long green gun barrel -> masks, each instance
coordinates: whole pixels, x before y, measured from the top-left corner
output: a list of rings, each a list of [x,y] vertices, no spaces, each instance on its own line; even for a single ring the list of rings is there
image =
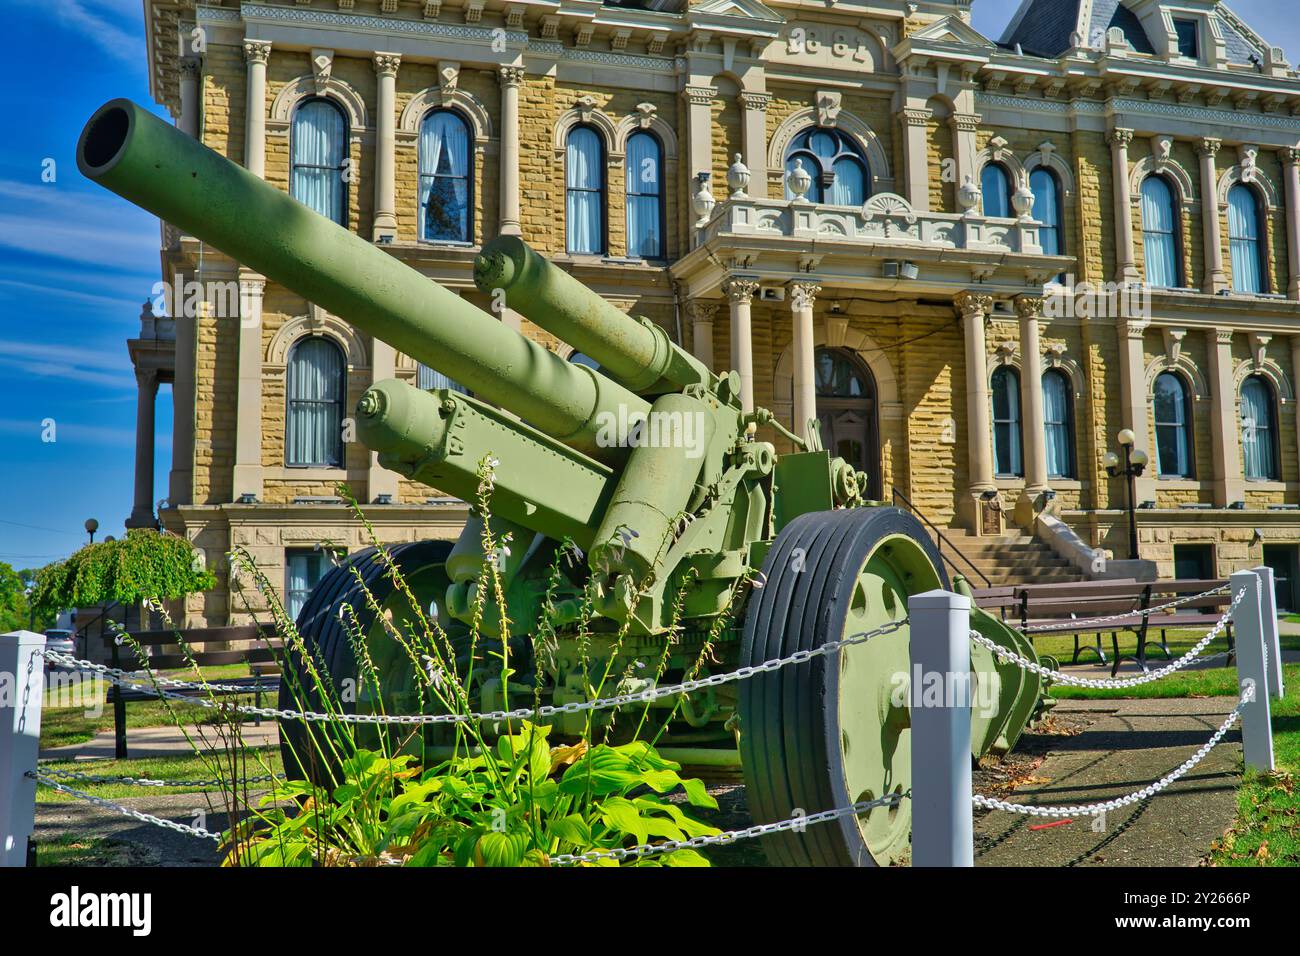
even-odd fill
[[[82,174],[354,325],[455,380],[569,446],[604,461],[621,461],[627,450],[603,440],[602,423],[648,413],[651,405],[627,388],[590,369],[567,362],[364,239],[329,220],[129,100],[117,98],[100,107],[86,124],[77,147],[77,163]]]

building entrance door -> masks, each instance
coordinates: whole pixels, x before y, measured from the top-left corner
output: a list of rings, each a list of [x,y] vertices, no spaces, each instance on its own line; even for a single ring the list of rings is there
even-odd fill
[[[865,493],[868,498],[878,501],[882,496],[881,457],[877,413],[877,398],[874,378],[864,363],[850,350],[837,348],[821,348],[815,354],[817,413],[823,446],[868,475]]]

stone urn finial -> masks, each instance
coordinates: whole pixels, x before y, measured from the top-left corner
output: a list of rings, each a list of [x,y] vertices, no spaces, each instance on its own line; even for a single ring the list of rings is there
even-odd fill
[[[1032,219],[1032,212],[1035,201],[1035,196],[1026,182],[1021,181],[1016,191],[1012,197],[1012,205],[1019,219],[1023,221]]]
[[[976,215],[982,198],[981,190],[968,174],[958,191],[957,197],[958,201],[966,215]]]
[[[716,200],[709,187],[710,173],[702,172],[697,175],[698,188],[693,197],[693,208],[698,218],[695,228],[703,228],[707,223],[716,205]]]
[[[751,180],[751,171],[743,162],[741,153],[735,153],[734,162],[728,171],[727,178],[731,199],[747,198],[747,188]]]
[[[796,158],[794,168],[789,171],[786,178],[786,184],[795,201],[807,201],[805,197],[812,184],[812,178],[809,172],[803,168],[802,158]]]

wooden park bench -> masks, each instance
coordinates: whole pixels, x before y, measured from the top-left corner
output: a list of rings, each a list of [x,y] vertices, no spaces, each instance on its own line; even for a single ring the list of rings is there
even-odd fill
[[[1167,631],[1178,628],[1208,626],[1216,624],[1231,598],[1226,590],[1167,611],[1143,612],[1176,599],[1198,595],[1225,585],[1225,581],[1187,580],[1149,582],[1126,579],[1055,584],[1014,586],[1009,596],[1004,587],[975,592],[978,606],[1013,622],[1032,639],[1049,633],[1070,634],[1075,642],[1071,663],[1077,663],[1083,651],[1093,651],[1101,663],[1108,662],[1103,647],[1104,634],[1110,634],[1113,648],[1112,675],[1116,675],[1124,656],[1120,651],[1119,634],[1134,633],[1137,647],[1132,657],[1147,672],[1147,646],[1156,632],[1159,636],[1159,647],[1167,659],[1172,656],[1167,643]],[[1227,631],[1230,656],[1232,649],[1231,628]],[[1095,637],[1095,643],[1082,644],[1083,638]]]
[[[204,668],[243,663],[249,667],[250,676],[210,678],[210,682],[230,689],[215,690],[165,688],[168,692],[195,697],[251,694],[257,707],[262,706],[263,695],[278,694],[280,683],[279,663],[282,645],[271,625],[248,625],[234,627],[189,629],[179,633],[191,651],[187,657],[174,630],[151,630],[132,633],[131,638],[147,653],[149,667],[154,672],[183,669],[191,670],[192,663]],[[115,748],[116,758],[127,758],[126,707],[128,702],[161,699],[142,670],[139,678],[133,681],[139,687],[125,688],[115,683],[108,688],[107,700],[114,708]],[[111,632],[103,636],[110,653],[112,667],[129,671],[140,669],[140,663],[133,648],[117,642]],[[196,681],[191,672],[178,679]],[[218,649],[206,650],[211,645],[221,645]]]

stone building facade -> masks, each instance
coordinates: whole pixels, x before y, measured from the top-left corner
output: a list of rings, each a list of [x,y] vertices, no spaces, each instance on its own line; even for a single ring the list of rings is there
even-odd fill
[[[587,0],[299,0],[292,2],[147,2],[150,87],[181,128],[487,310],[470,276],[475,250],[497,233],[517,233],[624,310],[652,319],[703,360],[739,371],[748,401],[791,423],[819,417],[826,443],[870,473],[875,497],[901,496],[936,525],[987,535],[1041,532],[1045,513],[1065,523],[1057,548],[1127,557],[1125,482],[1108,474],[1104,460],[1125,428],[1152,463],[1135,485],[1141,554],[1163,575],[1219,575],[1267,559],[1291,588],[1300,534],[1300,79],[1281,54],[1222,4],[1208,0],[1025,0],[998,42],[969,26],[969,0],[721,0],[603,3]],[[456,536],[466,507],[384,470],[348,435],[348,409],[375,379],[434,380],[429,369],[164,224],[161,279],[174,291],[171,322],[146,311],[141,336],[130,343],[141,386],[135,525],[163,524],[202,548],[223,583],[186,608],[190,624],[242,621],[249,593],[229,589],[224,554],[241,544],[293,592],[319,574],[321,541],[351,551],[366,542],[334,488],[345,481],[385,540]],[[154,516],[152,474],[153,397],[159,380],[174,383],[173,464],[165,502]],[[565,347],[506,309],[496,316],[567,354]]]

